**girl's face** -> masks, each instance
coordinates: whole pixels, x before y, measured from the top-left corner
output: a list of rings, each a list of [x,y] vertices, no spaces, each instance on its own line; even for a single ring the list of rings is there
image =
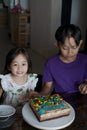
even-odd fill
[[[26,58],[23,54],[19,54],[12,62],[10,66],[10,70],[13,76],[21,77],[27,74],[28,68],[28,63]]]
[[[60,58],[61,60],[67,63],[73,62],[76,58],[80,47],[82,42],[82,40],[81,40],[79,45],[77,46],[75,41],[73,37],[68,38],[68,36],[65,40],[65,41],[63,45],[61,43],[57,44],[59,45],[60,53],[61,51]]]

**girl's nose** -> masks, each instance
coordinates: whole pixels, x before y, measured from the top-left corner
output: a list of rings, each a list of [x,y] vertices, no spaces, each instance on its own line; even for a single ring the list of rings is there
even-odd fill
[[[22,68],[22,66],[20,64],[18,67],[18,70],[21,70]]]

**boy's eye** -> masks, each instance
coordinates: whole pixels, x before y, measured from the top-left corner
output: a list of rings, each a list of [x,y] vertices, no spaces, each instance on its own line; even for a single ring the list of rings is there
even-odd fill
[[[65,50],[66,50],[70,49],[67,47],[65,46],[61,47]],[[78,47],[76,46],[71,46],[73,47],[69,47],[72,49],[76,49]]]
[[[78,47],[76,46],[71,47],[74,49],[75,49]]]
[[[68,47],[64,46],[63,47],[64,50],[68,50]]]

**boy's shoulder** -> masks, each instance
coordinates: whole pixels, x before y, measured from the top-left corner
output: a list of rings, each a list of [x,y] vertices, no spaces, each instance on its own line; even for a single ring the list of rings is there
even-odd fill
[[[81,53],[80,53],[77,55],[81,58],[87,59],[87,54]]]
[[[79,53],[78,55],[78,59],[80,63],[85,64],[87,65],[87,54]]]
[[[59,57],[58,54],[50,58],[46,61],[46,62],[50,63],[48,62],[54,62],[58,61]]]

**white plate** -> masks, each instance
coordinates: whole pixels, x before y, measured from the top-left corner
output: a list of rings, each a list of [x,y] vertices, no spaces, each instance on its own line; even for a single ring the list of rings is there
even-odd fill
[[[15,115],[16,109],[15,108],[9,105],[0,105],[0,118],[4,117],[8,117],[13,115],[14,113]]]
[[[41,122],[39,122],[32,110],[29,105],[29,103],[26,103],[23,108],[22,110],[22,114],[25,121],[32,126],[39,129],[49,130],[53,130],[58,129],[56,130],[64,128],[68,126],[74,121],[75,117],[75,112],[72,106],[70,104],[71,111],[70,115],[58,118],[54,119]]]

